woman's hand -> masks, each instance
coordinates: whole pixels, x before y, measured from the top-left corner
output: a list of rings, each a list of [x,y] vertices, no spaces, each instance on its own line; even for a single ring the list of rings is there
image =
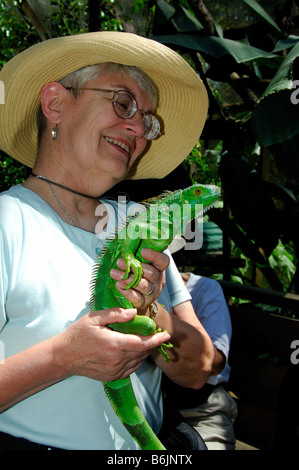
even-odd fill
[[[43,389],[73,375],[85,376],[100,381],[110,381],[124,378],[137,370],[144,359],[165,341],[169,341],[169,335],[161,332],[151,336],[141,336],[118,333],[105,326],[111,323],[128,321],[136,315],[136,309],[109,308],[105,310],[93,312],[85,315],[74,323],[61,333],[5,359],[5,363],[1,365],[0,386],[0,413],[15,404]]]
[[[125,322],[133,318],[136,314],[136,309],[124,309],[116,307],[87,314],[75,322],[61,334],[53,338],[56,364],[63,368],[66,375],[80,375],[103,381],[109,381],[124,378],[137,370],[150,353],[164,342],[169,340],[170,336],[164,332],[151,336],[141,336],[119,333],[107,328],[108,323]]]
[[[138,314],[144,314],[148,308],[159,296],[165,284],[165,271],[169,264],[169,257],[164,253],[159,252],[147,248],[142,250],[141,254],[143,258],[150,262],[152,264],[142,263],[143,273],[142,278],[138,285],[126,291],[125,288],[131,281],[131,276],[127,280],[123,280],[123,276],[126,268],[125,261],[121,258],[117,264],[119,269],[113,269],[110,274],[113,279],[117,281],[116,286],[120,293],[130,301],[134,307],[138,309]]]

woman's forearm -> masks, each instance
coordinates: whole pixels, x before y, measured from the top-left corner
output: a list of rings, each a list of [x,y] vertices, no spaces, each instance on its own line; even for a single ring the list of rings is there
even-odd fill
[[[170,359],[169,363],[165,363],[164,359],[160,353],[155,351],[152,356],[157,365],[163,370],[170,379],[180,385],[196,389],[200,389],[206,382],[209,377],[213,372],[213,368],[215,357],[215,349],[209,336],[198,320],[194,312],[190,302],[185,302],[174,308],[174,315],[169,314],[160,304],[155,319],[157,326],[168,331],[171,336],[170,342],[173,344],[173,348],[167,349]]]
[[[125,378],[137,370],[148,355],[165,341],[169,339],[169,335],[162,333],[148,337],[124,334],[113,331],[105,326],[111,323],[131,320],[136,314],[136,309],[111,308],[86,314],[61,333],[8,358],[0,366],[0,412],[41,390],[64,379],[73,375],[83,376],[100,381],[109,381]]]
[[[31,347],[19,353],[4,360],[3,364],[0,365],[0,412],[6,411],[6,409],[39,391],[65,378],[65,375],[62,368],[57,366],[53,357],[53,341],[50,339]]]

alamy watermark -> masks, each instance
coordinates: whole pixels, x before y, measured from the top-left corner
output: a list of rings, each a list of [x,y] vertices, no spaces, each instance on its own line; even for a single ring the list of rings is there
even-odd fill
[[[293,90],[295,87],[295,91],[292,92],[290,97],[291,101],[292,104],[297,105],[299,102],[299,80],[295,80],[292,82],[292,86]]]
[[[5,104],[5,89],[4,82],[0,80],[0,104]]]
[[[184,204],[182,205],[174,203],[169,206],[164,203],[151,205],[147,210],[142,204],[132,203],[128,207],[125,196],[119,196],[117,204],[117,209],[115,204],[110,204],[105,201],[105,204],[100,204],[96,209],[95,215],[100,217],[95,229],[96,236],[101,239],[112,238],[114,234],[117,234],[118,238],[122,240],[126,239],[135,240],[140,239],[163,240],[169,240],[171,237],[184,235],[186,250],[196,250],[202,247],[203,240],[202,219],[200,216],[193,225],[189,222],[192,218],[191,211],[192,211],[191,204]],[[199,215],[203,212],[203,204],[195,204],[195,214]],[[131,217],[138,214],[138,218]]]
[[[295,349],[294,350],[291,354],[290,359],[292,364],[295,365],[299,364],[299,340],[293,340],[290,347],[291,349]]]

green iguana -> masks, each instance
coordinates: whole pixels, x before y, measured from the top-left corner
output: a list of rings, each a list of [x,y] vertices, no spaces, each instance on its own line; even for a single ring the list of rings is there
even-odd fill
[[[199,216],[214,204],[220,195],[220,190],[217,186],[196,184],[188,188],[171,192],[166,192],[155,198],[141,202],[145,207],[144,211],[127,219],[124,227],[112,238],[107,240],[95,261],[91,283],[90,311],[106,309],[112,307],[133,308],[132,304],[116,289],[114,280],[109,275],[111,269],[116,267],[117,260],[122,257],[126,263],[126,270],[124,280],[133,272],[133,280],[125,287],[128,289],[138,285],[142,277],[143,272],[141,262],[145,262],[140,253],[143,248],[151,248],[160,252],[165,250],[176,235],[183,235],[187,223],[194,218]],[[147,422],[138,406],[131,383],[130,377],[127,378],[103,383],[105,392],[115,412],[128,431],[142,449],[153,450],[165,449]],[[143,335],[153,335],[158,331],[155,322],[147,316],[136,315],[132,321],[106,325],[112,329],[124,333]],[[166,361],[170,360],[164,348],[173,347],[169,344],[163,344],[159,349]]]

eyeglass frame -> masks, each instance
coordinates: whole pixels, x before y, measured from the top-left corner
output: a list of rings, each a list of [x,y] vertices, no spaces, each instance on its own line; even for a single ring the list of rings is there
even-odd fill
[[[143,136],[146,140],[154,140],[159,136],[161,127],[159,121],[153,114],[149,113],[145,113],[142,109],[138,109],[137,101],[131,92],[127,90],[122,89],[118,90],[109,89],[105,89],[89,87],[71,87],[73,86],[65,87],[68,90],[84,90],[97,91],[107,93],[113,93],[111,100],[113,109],[116,115],[122,119],[131,119],[139,111],[143,114],[142,121],[143,122],[145,116],[151,116],[155,127],[158,127],[158,130],[154,137],[150,139],[146,138],[144,135],[146,132],[146,128]],[[126,117],[121,116],[116,112],[115,108],[114,103],[117,103],[114,101],[115,95],[120,92],[124,92],[128,94],[132,98],[133,102],[132,113],[130,116]]]

